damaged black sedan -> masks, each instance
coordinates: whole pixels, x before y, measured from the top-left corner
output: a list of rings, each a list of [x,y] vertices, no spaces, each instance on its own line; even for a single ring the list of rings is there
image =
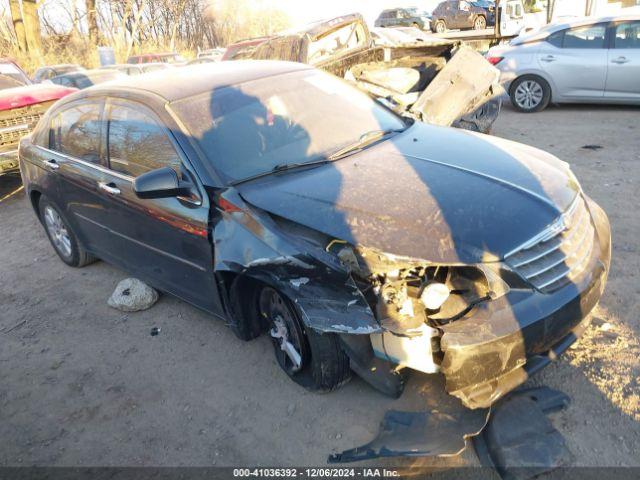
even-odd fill
[[[278,363],[293,380],[313,390],[332,390],[346,382],[353,371],[384,393],[400,395],[408,370],[445,374],[447,391],[472,408],[488,406],[556,357],[574,341],[604,289],[610,261],[610,230],[606,214],[585,194],[566,163],[532,147],[468,131],[432,126],[402,117],[336,77],[299,63],[251,61],[189,67],[105,84],[69,96],[50,109],[31,137],[21,141],[20,167],[28,195],[58,255],[68,265],[79,267],[100,258],[224,320],[245,341],[266,333],[272,338]]]

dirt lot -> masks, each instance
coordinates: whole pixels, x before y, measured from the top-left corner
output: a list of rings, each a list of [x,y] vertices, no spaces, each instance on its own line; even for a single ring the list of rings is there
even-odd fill
[[[55,256],[22,191],[0,202],[0,307],[0,457],[0,465],[323,465],[329,453],[364,443],[374,436],[385,409],[453,408],[451,398],[442,393],[441,378],[415,374],[401,400],[389,400],[356,378],[338,392],[326,395],[311,394],[289,381],[277,366],[267,337],[244,344],[224,325],[178,300],[165,296],[149,311],[125,315],[108,307],[106,301],[117,283],[127,274],[101,262],[79,270],[67,267]],[[613,227],[613,258],[609,284],[589,330],[580,342],[559,361],[533,381],[562,389],[572,397],[572,404],[566,411],[552,415],[553,422],[566,438],[577,465],[640,465],[640,344],[640,220],[638,196],[640,185],[640,110],[631,108],[563,107],[532,115],[517,114],[508,105],[495,126],[495,134],[546,149],[570,163],[585,189],[608,213]],[[19,187],[19,179],[0,178],[0,199]],[[475,464],[474,454],[467,452],[460,458],[443,461],[448,464]],[[150,336],[151,327],[161,327],[159,336]],[[586,145],[600,145],[601,150],[582,149]]]

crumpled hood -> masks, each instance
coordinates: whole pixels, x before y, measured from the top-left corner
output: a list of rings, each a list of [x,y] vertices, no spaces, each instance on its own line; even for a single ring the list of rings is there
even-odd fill
[[[237,186],[242,197],[248,202],[262,209],[340,239],[389,253],[443,263],[472,263],[497,260],[540,232],[568,208],[580,187],[564,162],[543,151],[514,142],[461,130],[417,123],[402,134],[336,162],[309,169],[273,175]]]

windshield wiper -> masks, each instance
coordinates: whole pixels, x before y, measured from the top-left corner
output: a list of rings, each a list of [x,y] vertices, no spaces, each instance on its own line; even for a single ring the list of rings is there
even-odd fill
[[[323,157],[322,159],[308,162],[292,163],[289,164],[285,163],[275,165],[271,170],[268,170],[246,178],[232,182],[231,181],[231,185],[235,185],[278,173],[311,166],[316,166],[322,164],[328,163],[331,161]]]
[[[373,143],[390,134],[403,132],[406,129],[407,128],[380,130],[375,130],[367,132],[361,135],[358,140],[341,148],[329,156],[328,159],[332,161],[337,160],[357,151]]]

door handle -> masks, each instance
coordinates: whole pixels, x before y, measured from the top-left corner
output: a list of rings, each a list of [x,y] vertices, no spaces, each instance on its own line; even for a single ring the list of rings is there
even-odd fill
[[[45,161],[45,164],[51,168],[51,169],[56,170],[60,168],[60,165],[54,159],[50,159]]]
[[[541,60],[541,61],[548,62],[552,62],[556,60],[556,58],[552,55],[547,55],[546,57],[542,57]]]
[[[628,63],[630,60],[623,56],[621,56],[616,59],[612,60],[612,63],[621,64]]]
[[[118,195],[121,193],[120,189],[116,187],[116,186],[113,182],[107,183],[103,182],[99,182],[98,185],[99,188],[112,195]]]

